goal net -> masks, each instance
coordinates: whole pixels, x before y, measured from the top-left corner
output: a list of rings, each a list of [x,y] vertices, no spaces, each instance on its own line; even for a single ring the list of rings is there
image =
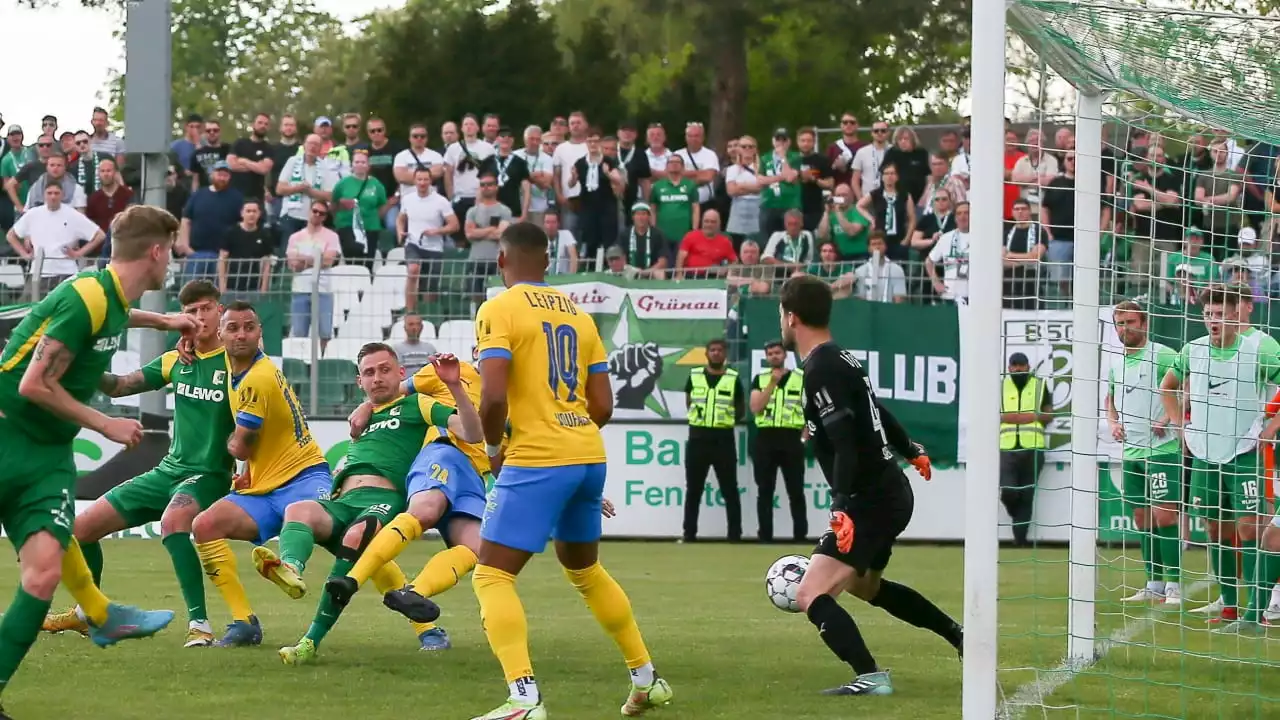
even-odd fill
[[[1001,201],[1001,270],[973,268],[971,282],[1001,278],[1000,308],[971,303],[961,321],[974,324],[998,311],[1002,353],[998,393],[969,402],[1000,414],[1000,538],[995,672],[997,717],[1280,718],[1280,612],[1269,620],[1273,588],[1280,576],[1280,527],[1265,537],[1275,504],[1269,444],[1258,440],[1280,377],[1280,318],[1271,320],[1276,171],[1280,145],[1280,20],[1108,1],[1013,0],[1006,13],[1003,195],[978,207],[988,195],[972,189],[973,217],[990,218]],[[1001,117],[975,110],[973,134],[978,134]]]

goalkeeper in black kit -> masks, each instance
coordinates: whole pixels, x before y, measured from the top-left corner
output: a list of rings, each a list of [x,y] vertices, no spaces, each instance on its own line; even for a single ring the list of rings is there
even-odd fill
[[[933,631],[962,653],[963,630],[953,619],[914,589],[882,578],[896,540],[911,520],[915,500],[911,486],[894,455],[895,451],[914,466],[927,481],[932,471],[924,448],[910,439],[904,429],[876,398],[870,380],[857,360],[833,341],[828,327],[832,306],[831,288],[814,276],[798,276],[787,281],[781,290],[781,328],[784,345],[797,352],[804,369],[805,418],[817,460],[832,490],[831,528],[822,536],[798,590],[797,602],[833,653],[852,668],[855,676],[849,683],[823,692],[832,695],[887,695],[893,692],[890,676],[877,665],[852,617],[835,599],[845,590],[913,626]]]

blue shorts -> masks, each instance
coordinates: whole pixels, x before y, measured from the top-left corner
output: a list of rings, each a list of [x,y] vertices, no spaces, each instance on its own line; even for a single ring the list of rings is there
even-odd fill
[[[599,542],[602,532],[602,499],[607,467],[606,463],[536,468],[503,466],[490,494],[482,522],[481,535],[483,540],[519,550],[535,553],[544,551],[548,538],[571,543]]]
[[[416,494],[431,490],[441,490],[449,503],[449,510],[436,524],[448,544],[446,530],[449,520],[454,516],[464,516],[481,519],[485,510],[485,484],[466,455],[453,444],[442,442],[433,442],[423,447],[415,459],[406,478],[407,495],[410,499]]]
[[[283,524],[285,511],[288,505],[303,501],[328,499],[332,484],[329,465],[321,463],[302,470],[292,479],[274,490],[262,495],[228,494],[226,499],[244,510],[254,521],[258,530],[258,536],[253,542],[258,545],[262,545],[279,534]]]

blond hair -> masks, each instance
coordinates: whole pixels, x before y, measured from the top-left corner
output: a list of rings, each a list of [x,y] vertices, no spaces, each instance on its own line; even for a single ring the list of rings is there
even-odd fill
[[[172,242],[179,228],[179,222],[173,215],[163,208],[144,205],[133,205],[128,207],[114,218],[111,224],[112,258],[125,261],[139,259],[145,256],[152,246],[168,244]]]

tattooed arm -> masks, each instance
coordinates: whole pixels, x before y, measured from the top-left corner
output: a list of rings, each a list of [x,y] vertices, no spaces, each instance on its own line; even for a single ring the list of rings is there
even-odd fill
[[[109,373],[104,373],[99,382],[99,390],[106,395],[113,398],[119,398],[159,389],[160,388],[149,383],[142,370],[138,370],[124,376],[120,376]]]
[[[86,428],[99,432],[111,440],[131,447],[141,440],[141,424],[136,420],[125,418],[111,418],[73,398],[61,384],[61,379],[73,359],[73,353],[61,342],[47,335],[41,338],[20,383],[19,392],[26,399],[60,417]]]

